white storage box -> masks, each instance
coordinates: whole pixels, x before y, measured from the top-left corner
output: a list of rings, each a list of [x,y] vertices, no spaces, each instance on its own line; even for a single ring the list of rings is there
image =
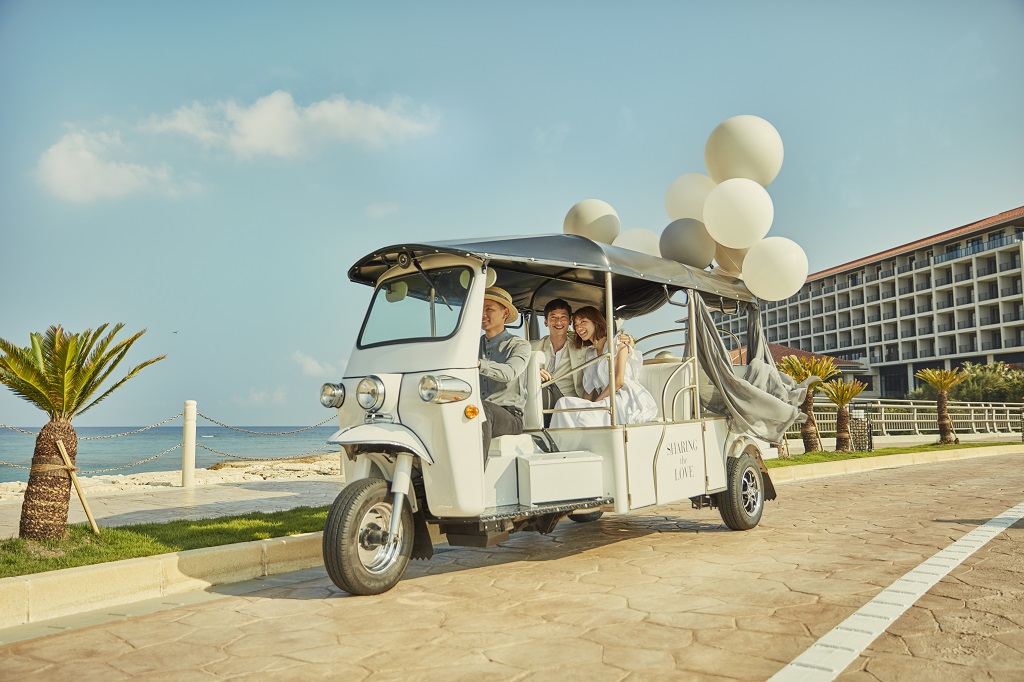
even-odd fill
[[[520,504],[527,505],[551,502],[598,498],[602,496],[603,490],[601,457],[591,452],[577,451],[524,456],[518,457],[518,483]]]

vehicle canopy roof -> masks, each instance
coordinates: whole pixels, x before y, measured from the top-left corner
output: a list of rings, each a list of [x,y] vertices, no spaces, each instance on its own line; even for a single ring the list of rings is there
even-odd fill
[[[488,239],[399,244],[377,250],[360,259],[349,270],[349,278],[355,282],[374,286],[382,274],[406,258],[417,259],[436,254],[449,254],[477,259],[500,274],[496,285],[508,291],[519,310],[540,312],[552,298],[563,298],[575,306],[583,304],[595,304],[602,299],[606,273],[611,273],[616,315],[626,319],[651,312],[662,306],[673,292],[682,289],[696,290],[713,300],[732,300],[752,302],[755,298],[740,280],[720,273],[702,270],[674,261],[594,241],[583,236],[567,234],[497,237]]]

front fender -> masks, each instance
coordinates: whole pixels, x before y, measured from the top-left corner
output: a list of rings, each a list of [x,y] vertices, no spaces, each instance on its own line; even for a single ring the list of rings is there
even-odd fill
[[[351,445],[372,446],[377,445],[396,450],[409,452],[430,464],[434,464],[434,459],[417,435],[408,428],[400,424],[386,423],[378,424],[361,424],[339,430],[328,439],[328,444],[346,446]]]

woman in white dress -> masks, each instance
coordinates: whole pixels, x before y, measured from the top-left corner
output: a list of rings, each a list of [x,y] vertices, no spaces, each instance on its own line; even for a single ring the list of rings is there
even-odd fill
[[[649,391],[637,380],[642,364],[642,354],[629,343],[623,342],[621,336],[616,349],[616,423],[621,424],[653,421],[657,415],[656,401]],[[555,409],[578,410],[582,408],[609,407],[609,363],[604,359],[589,366],[583,370],[583,385],[586,395],[582,397],[562,397],[555,405]],[[592,306],[584,306],[573,315],[573,328],[576,336],[571,342],[588,348],[585,358],[588,361],[606,352],[607,324],[600,312]],[[611,425],[610,412],[595,410],[593,411],[557,412],[552,415],[551,428],[567,428]]]

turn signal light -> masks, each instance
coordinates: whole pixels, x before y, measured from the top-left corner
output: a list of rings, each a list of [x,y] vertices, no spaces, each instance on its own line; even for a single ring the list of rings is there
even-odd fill
[[[471,404],[466,406],[464,413],[467,418],[472,419],[478,416],[481,410],[476,406]]]

